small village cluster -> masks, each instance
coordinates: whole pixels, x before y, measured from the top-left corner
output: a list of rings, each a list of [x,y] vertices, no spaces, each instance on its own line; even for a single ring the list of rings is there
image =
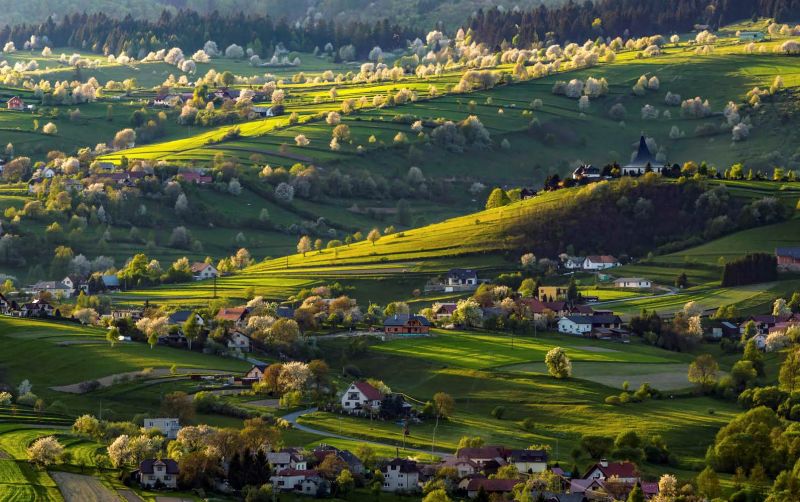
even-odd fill
[[[635,463],[624,461],[610,462],[604,458],[592,465],[583,473],[569,473],[550,460],[546,449],[516,449],[498,445],[479,445],[459,448],[455,454],[442,456],[438,461],[423,462],[401,457],[372,461],[376,467],[373,472],[355,453],[323,443],[310,450],[294,447],[288,447],[266,453],[265,458],[271,472],[269,480],[276,492],[289,492],[316,497],[326,497],[333,493],[332,485],[336,482],[335,476],[346,468],[360,484],[379,483],[381,491],[409,495],[421,493],[428,482],[445,477],[450,482],[454,493],[470,498],[511,495],[522,486],[529,487],[534,498],[540,493],[550,502],[581,502],[587,500],[605,500],[609,493],[624,497],[637,486],[648,500],[659,493],[658,483],[644,481]],[[177,489],[180,473],[178,461],[167,458],[144,459],[131,476],[145,488],[154,489]],[[176,418],[145,419],[144,430],[175,440],[182,427]],[[366,382],[354,382],[341,398],[365,404],[380,396],[380,392]],[[329,456],[338,467],[338,472],[331,473],[323,464]],[[224,490],[226,481],[221,479],[217,486]]]

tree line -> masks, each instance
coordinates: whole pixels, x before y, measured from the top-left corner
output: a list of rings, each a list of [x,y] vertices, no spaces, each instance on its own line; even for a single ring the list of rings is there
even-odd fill
[[[181,10],[174,14],[165,10],[157,20],[136,19],[128,15],[123,19],[115,19],[103,13],[65,15],[58,23],[51,18],[40,24],[22,24],[0,28],[0,42],[14,42],[17,47],[22,47],[33,37],[48,38],[51,46],[69,46],[106,54],[119,54],[123,52],[132,57],[142,58],[149,52],[176,46],[189,50],[202,48],[206,41],[213,40],[223,47],[236,44],[253,49],[256,54],[270,55],[279,44],[289,50],[312,52],[316,48],[321,50],[328,44],[338,47],[353,45],[358,56],[365,56],[376,45],[386,49],[396,49],[417,36],[408,28],[385,20],[369,23],[356,21],[338,22],[324,19],[303,25],[290,24],[285,18],[277,20],[268,15],[236,13],[222,14],[217,11],[204,15],[192,10]]]
[[[697,2],[693,0],[655,0],[644,2],[640,0],[604,0],[577,3],[571,0],[567,3],[549,7],[541,5],[529,11],[491,9],[478,11],[468,22],[474,41],[483,42],[493,46],[506,42],[521,46],[537,42],[556,41],[582,41],[600,36],[646,36],[666,30],[677,33],[691,31],[696,23],[715,28],[737,20],[758,16],[774,18],[779,21],[797,19],[800,15],[800,2],[796,0],[713,0],[709,2]]]

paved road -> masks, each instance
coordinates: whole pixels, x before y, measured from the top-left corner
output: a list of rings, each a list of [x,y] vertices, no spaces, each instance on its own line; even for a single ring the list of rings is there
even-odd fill
[[[295,428],[301,431],[337,439],[348,440],[378,446],[392,448],[403,448],[398,445],[379,442],[355,437],[342,435],[323,430],[312,428],[298,423],[298,419],[304,415],[316,412],[318,408],[308,408],[310,409],[301,410],[281,417],[290,423]],[[425,454],[431,454],[442,457],[453,454],[448,452],[427,450],[417,448],[405,447],[403,451],[407,451]]]

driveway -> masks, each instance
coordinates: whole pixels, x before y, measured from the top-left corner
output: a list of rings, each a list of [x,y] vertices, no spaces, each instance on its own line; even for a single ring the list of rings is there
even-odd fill
[[[298,423],[298,419],[303,416],[318,411],[318,408],[308,408],[308,409],[297,411],[281,417],[292,425],[293,427],[301,431],[336,439],[347,440],[377,446],[392,448],[398,448],[399,445],[374,441],[356,437],[342,435],[323,430],[312,428]],[[452,455],[452,453],[448,452],[425,450],[417,448],[405,447],[404,449],[408,451],[424,454],[432,454],[441,457]]]

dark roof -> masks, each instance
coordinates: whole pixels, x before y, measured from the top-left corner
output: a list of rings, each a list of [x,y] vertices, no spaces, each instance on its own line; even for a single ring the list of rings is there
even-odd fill
[[[641,135],[640,140],[638,148],[637,153],[634,159],[631,163],[631,165],[639,165],[644,166],[648,164],[653,164],[657,161],[650,151],[647,145],[645,137]]]
[[[119,278],[115,275],[104,275],[103,274],[102,279],[103,284],[107,287],[118,287],[120,284]]]
[[[468,447],[459,449],[456,454],[458,458],[464,458],[471,459],[476,458],[480,459],[491,458],[505,458],[509,452],[504,447],[500,446],[496,446],[488,445],[490,446],[476,447]]]
[[[409,473],[418,472],[419,470],[416,462],[406,459],[396,458],[391,461],[381,470],[385,473],[389,467],[399,467],[399,471],[403,473]]]
[[[193,311],[187,310],[179,310],[170,315],[168,319],[169,323],[173,324],[186,322],[189,316],[193,314]]]
[[[294,318],[294,309],[289,306],[279,306],[276,310],[276,316],[282,318]]]
[[[515,486],[522,482],[518,480],[498,479],[477,478],[470,480],[467,488],[468,492],[477,491],[482,487],[485,491],[490,493],[495,492],[511,492]]]
[[[476,271],[472,269],[467,269],[456,268],[448,270],[448,277],[458,278],[458,279],[463,280],[461,281],[473,278],[477,279],[477,275]]]
[[[800,247],[778,247],[775,251],[776,256],[782,256],[789,257],[795,259],[800,259]]]
[[[525,449],[523,450],[510,450],[510,457],[513,462],[547,462],[548,458],[547,452],[543,450],[531,450]]]
[[[417,315],[410,316],[407,314],[397,314],[393,316],[387,317],[384,321],[384,326],[405,326],[410,321],[415,320],[419,322],[424,326],[430,326],[430,322],[425,317]]]
[[[152,474],[154,471],[154,464],[159,461],[164,463],[166,467],[167,474],[173,474],[177,475],[179,472],[178,464],[175,460],[169,459],[161,459],[157,460],[153,459],[147,459],[142,461],[139,469],[141,473],[146,474]]]

